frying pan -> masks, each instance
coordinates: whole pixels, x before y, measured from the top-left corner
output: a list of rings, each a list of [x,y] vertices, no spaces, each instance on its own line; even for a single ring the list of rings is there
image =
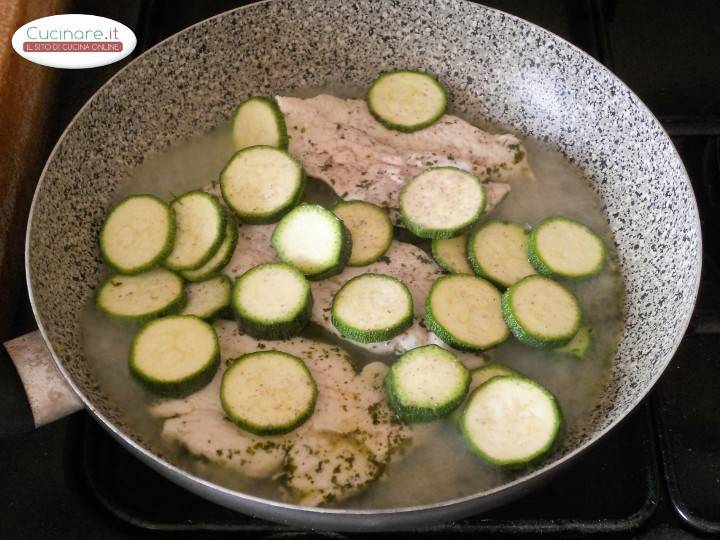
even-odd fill
[[[344,530],[364,530],[415,527],[484,511],[525,493],[549,477],[612,429],[642,400],[665,369],[686,330],[697,294],[701,265],[701,235],[696,203],[686,172],[667,134],[641,101],[607,69],[565,41],[529,23],[496,10],[455,0],[383,1],[272,0],[231,11],[202,22],[162,42],[125,67],[95,94],[67,128],[51,155],[37,187],[29,219],[26,248],[27,281],[38,326],[60,372],[94,418],[138,458],[184,488],[224,506],[260,517],[305,527]],[[307,508],[254,497],[219,486],[183,471],[152,452],[118,406],[103,392],[81,348],[79,316],[101,276],[101,262],[96,241],[98,229],[120,181],[143,160],[177,142],[225,123],[236,103],[248,96],[281,94],[298,88],[348,84],[365,88],[379,71],[411,67],[436,73],[448,89],[454,109],[546,141],[584,171],[602,200],[615,240],[626,288],[624,309],[625,325],[610,381],[585,427],[569,432],[551,459],[494,489],[431,505],[383,510]]]

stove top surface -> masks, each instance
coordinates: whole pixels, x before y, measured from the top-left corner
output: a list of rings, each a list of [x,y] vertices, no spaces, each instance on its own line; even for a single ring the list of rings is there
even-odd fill
[[[691,326],[676,356],[650,397],[620,426],[553,480],[527,497],[482,516],[412,532],[414,536],[507,535],[532,537],[541,534],[563,537],[580,535],[657,538],[720,534],[720,412],[716,381],[720,380],[720,250],[720,110],[720,4],[709,1],[692,3],[642,0],[633,2],[553,0],[540,3],[515,0],[483,2],[535,22],[576,44],[608,66],[644,100],[669,131],[691,177],[700,209],[705,245],[703,277],[699,299]],[[234,513],[198,498],[165,480],[137,461],[108,436],[83,412],[33,432],[16,434],[28,426],[29,414],[8,359],[0,360],[0,409],[8,413],[0,428],[0,462],[5,465],[0,487],[0,538],[126,538],[166,536],[170,530],[181,537],[226,537],[243,533],[252,536],[276,536],[291,532],[283,527]],[[70,11],[109,16],[133,28],[139,38],[135,56],[183,27],[243,3],[226,0],[205,3],[182,0],[129,1],[114,4],[85,0],[75,2]],[[59,72],[57,87],[48,104],[51,114],[47,132],[38,135],[37,167],[38,172],[66,124],[94,91],[121,67],[122,63],[91,70]],[[19,293],[17,302],[8,303],[1,313],[13,321],[7,339],[34,329],[34,324],[27,300]],[[25,286],[21,268],[12,276],[20,292]],[[15,210],[24,222],[28,209],[21,201]],[[38,178],[27,178],[30,192]]]

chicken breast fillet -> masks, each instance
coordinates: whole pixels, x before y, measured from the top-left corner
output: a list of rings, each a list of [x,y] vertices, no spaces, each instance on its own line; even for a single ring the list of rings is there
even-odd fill
[[[397,448],[410,443],[413,428],[398,423],[386,400],[382,384],[388,367],[378,362],[368,364],[359,374],[354,371],[350,356],[337,347],[300,337],[284,341],[259,341],[240,333],[235,323],[230,321],[218,321],[215,325],[221,344],[221,366],[211,383],[199,391],[185,398],[159,401],[150,408],[153,415],[165,419],[161,436],[184,447],[191,453],[254,478],[278,477],[292,498],[306,505],[316,505],[343,500],[361,491],[379,475],[383,465],[391,461]],[[269,349],[283,351],[303,359],[318,386],[318,397],[314,413],[308,421],[286,436],[260,437],[244,431],[227,420],[220,402],[220,382],[229,360],[247,353]]]
[[[365,200],[390,209],[397,209],[399,192],[406,181],[431,166],[454,166],[474,173],[486,182],[488,212],[498,204],[511,189],[506,181],[531,176],[526,153],[519,139],[509,134],[494,135],[481,130],[455,116],[445,115],[434,124],[424,129],[411,133],[404,133],[387,129],[371,115],[364,100],[344,99],[329,95],[321,95],[308,99],[278,96],[277,102],[284,115],[288,130],[290,153],[300,160],[307,174],[325,181],[343,198]]]

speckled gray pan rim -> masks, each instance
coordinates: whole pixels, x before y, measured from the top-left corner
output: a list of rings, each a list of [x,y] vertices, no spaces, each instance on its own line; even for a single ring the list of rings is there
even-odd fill
[[[411,67],[434,71],[448,88],[454,108],[550,142],[586,172],[603,200],[616,241],[627,289],[625,311],[626,325],[611,381],[588,429],[570,434],[552,461],[514,482],[518,484],[587,446],[618,421],[645,395],[670,360],[688,323],[698,287],[701,251],[699,221],[693,193],[680,159],[662,128],[636,96],[610,73],[574,47],[542,29],[498,11],[455,0],[386,1],[275,1],[260,3],[204,21],[161,43],[125,68],[93,97],[63,136],[46,167],[35,197],[28,236],[27,262],[30,287],[38,321],[60,365],[88,406],[116,435],[125,435],[134,451],[149,457],[140,439],[118,409],[102,393],[81,352],[78,316],[99,278],[101,263],[96,242],[99,225],[119,181],[146,157],[192,135],[209,130],[228,119],[235,104],[250,95],[272,95],[300,87],[348,84],[366,86],[379,71]],[[156,460],[155,467],[172,476],[173,467]],[[205,492],[220,493],[224,490],[204,484]],[[184,485],[201,484],[200,479],[189,479]],[[354,512],[325,509],[312,512]],[[244,495],[223,494],[241,500]]]

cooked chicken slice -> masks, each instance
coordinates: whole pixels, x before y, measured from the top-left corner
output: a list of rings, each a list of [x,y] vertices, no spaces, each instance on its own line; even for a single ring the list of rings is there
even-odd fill
[[[351,437],[343,437],[330,433],[315,432],[308,433],[289,449],[281,477],[292,494],[300,499],[300,504],[311,506],[339,502],[360,492],[378,476],[381,471],[381,464],[377,462],[372,453],[363,443]]]
[[[225,274],[234,279],[256,265],[268,262],[277,261],[277,256],[271,244],[271,238],[275,225],[244,225],[240,226],[236,248],[230,261],[224,270]]]
[[[258,437],[241,430],[226,420],[223,410],[198,409],[164,420],[162,436],[170,440],[181,443],[190,453],[221,465],[235,470],[250,478],[267,478],[273,475],[284,462],[288,441],[282,438],[272,437]]]
[[[381,381],[387,368],[374,362],[357,375],[348,355],[338,347],[303,338],[295,338],[285,341],[258,341],[240,333],[235,323],[230,321],[218,321],[215,325],[220,341],[222,364],[212,382],[201,390],[183,399],[161,400],[150,408],[155,416],[165,419],[162,434],[166,439],[182,445],[192,453],[220,465],[232,468],[249,477],[266,478],[280,473],[292,493],[302,493],[303,504],[318,504],[351,496],[374,479],[380,466],[390,461],[396,448],[408,443],[414,431],[398,422],[388,407]],[[259,437],[242,430],[227,420],[219,400],[219,385],[229,360],[246,353],[273,348],[303,358],[318,387],[318,399],[314,413],[307,422],[294,431],[283,436]],[[317,472],[316,491],[308,491],[305,485],[309,480],[309,472],[300,467],[300,474],[292,478],[288,474],[288,458],[298,463],[305,460],[308,452],[345,462],[357,460],[356,465],[342,473],[343,484],[352,483],[352,489],[334,485],[331,478]]]
[[[159,401],[151,407],[151,414],[166,419],[163,425],[162,435],[165,439],[179,443],[192,454],[233,469],[251,478],[267,478],[276,472],[282,464],[286,453],[286,439],[278,437],[259,437],[242,430],[227,420],[219,400],[221,376],[226,364],[223,362],[222,367],[211,382],[206,387],[186,398]],[[232,357],[223,353],[223,358]]]
[[[289,150],[302,164],[307,173],[326,182],[343,198],[366,200],[391,209],[397,208],[399,192],[407,179],[432,166],[454,166],[473,172],[483,180],[502,181],[531,176],[524,148],[516,137],[508,134],[496,135],[489,134],[454,116],[445,115],[435,124],[412,134],[389,130],[376,121],[369,112],[364,100],[341,99],[330,95],[320,95],[309,99],[278,96],[277,101],[284,114],[290,139]],[[487,212],[491,211],[509,190],[508,184],[488,188],[493,194],[488,197]]]
[[[485,212],[487,213],[491,211],[506,197],[511,190],[511,186],[505,183],[489,182],[484,184],[487,198]]]

